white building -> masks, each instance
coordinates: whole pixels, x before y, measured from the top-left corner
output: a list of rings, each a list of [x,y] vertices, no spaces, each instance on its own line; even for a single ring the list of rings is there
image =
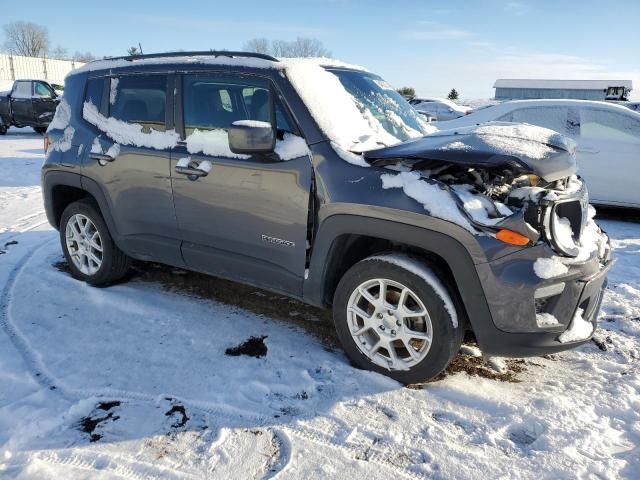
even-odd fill
[[[536,79],[498,79],[494,84],[496,100],[537,99],[559,99],[604,100],[626,100],[632,88],[632,80],[558,80]]]

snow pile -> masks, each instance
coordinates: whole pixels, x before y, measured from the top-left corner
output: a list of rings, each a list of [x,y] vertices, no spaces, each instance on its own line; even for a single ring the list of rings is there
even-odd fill
[[[557,256],[554,256],[549,258],[538,258],[534,263],[533,268],[536,275],[543,279],[549,279],[564,275],[568,272],[568,267],[563,263],[563,259]]]
[[[113,77],[110,81],[110,87],[109,104],[114,105],[116,100],[118,91],[117,92],[117,87],[119,82],[118,78]]]
[[[473,149],[474,148],[460,141],[455,141],[450,143],[449,143],[439,147],[439,150],[445,151],[449,150],[468,151],[472,151]]]
[[[237,120],[239,121],[234,121],[232,125],[237,126],[255,127],[258,128],[271,128],[271,124],[268,122],[253,120]]]
[[[95,137],[90,150],[90,153],[95,153],[99,154],[103,153],[102,147],[98,137]]]
[[[230,151],[227,131],[222,129],[206,130],[195,129],[186,139],[186,143],[187,151],[192,154],[200,153],[213,156],[222,157],[244,159],[249,159],[251,155],[239,154]]]
[[[275,153],[284,161],[293,159],[310,154],[306,141],[302,138],[290,133],[285,132],[284,136],[282,141],[278,140],[276,142],[275,149]]]
[[[364,261],[377,260],[393,264],[405,269],[425,280],[426,283],[432,287],[435,292],[442,300],[446,309],[450,315],[454,329],[458,327],[458,318],[456,309],[451,298],[448,293],[448,289],[444,286],[438,277],[426,266],[421,263],[417,260],[407,255],[394,253],[369,257]]]
[[[576,311],[569,328],[559,336],[558,340],[562,343],[565,343],[583,340],[589,338],[593,332],[594,328],[593,324],[585,320],[582,316],[584,312],[583,309],[578,308]]]
[[[75,129],[71,126],[69,126],[64,129],[62,137],[58,140],[50,144],[49,148],[47,152],[56,151],[65,152],[69,150],[72,146],[72,141],[75,133]]]
[[[83,108],[83,115],[84,119],[105,133],[115,141],[121,144],[152,148],[160,150],[172,148],[176,145],[180,138],[178,133],[173,130],[164,132],[151,129],[150,132],[143,132],[143,125],[129,123],[110,117],[103,116],[91,102],[85,102]]]
[[[546,327],[555,326],[559,325],[557,318],[553,315],[549,313],[544,312],[542,313],[536,314],[536,322],[539,327]]]
[[[66,128],[69,124],[71,119],[71,109],[69,103],[63,98],[58,105],[54,116],[47,130],[48,131],[55,129],[61,130]]]
[[[530,125],[520,124],[513,125],[487,124],[476,128],[475,133],[481,136],[487,145],[497,149],[503,150],[506,154],[516,156],[526,156],[536,160],[542,160],[548,155],[554,153],[554,149],[547,144],[552,144],[559,136],[557,132],[545,128]]]
[[[422,180],[419,172],[402,172],[396,175],[390,174],[385,174],[381,175],[383,189],[397,188],[401,188],[406,195],[414,199],[423,205],[430,215],[455,223],[466,229],[475,235],[477,232],[468,220],[459,210],[455,201],[450,193],[436,185],[434,185]]]
[[[480,194],[475,194],[471,192],[473,187],[469,185],[455,185],[451,187],[462,201],[465,211],[477,222],[486,225],[494,225],[498,223],[508,216],[514,214],[507,206],[499,202],[494,202],[484,195]],[[500,216],[490,217],[489,211]]]
[[[560,217],[554,212],[554,217],[555,227],[554,231],[555,235],[555,241],[566,248],[571,248],[575,247],[575,242],[573,236],[573,232],[569,218]]]

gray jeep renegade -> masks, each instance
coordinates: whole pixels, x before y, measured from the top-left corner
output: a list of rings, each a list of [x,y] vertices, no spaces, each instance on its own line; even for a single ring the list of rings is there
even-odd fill
[[[562,351],[588,341],[593,332],[611,260],[608,238],[594,222],[585,187],[575,173],[574,144],[554,131],[521,124],[499,123],[438,132],[380,77],[360,68],[331,60],[278,59],[263,55],[238,52],[183,52],[107,59],[87,64],[66,77],[64,96],[45,137],[47,155],[41,174],[48,221],[59,231],[62,249],[74,277],[94,285],[105,285],[124,278],[132,259],[160,262],[221,277],[281,293],[316,306],[332,308],[337,333],[349,358],[359,367],[376,371],[408,384],[428,380],[442,371],[458,351],[465,333],[473,334],[485,354],[518,357]]]

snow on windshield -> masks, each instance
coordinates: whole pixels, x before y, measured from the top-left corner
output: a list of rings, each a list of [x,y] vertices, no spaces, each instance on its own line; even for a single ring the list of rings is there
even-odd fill
[[[332,141],[339,151],[348,152],[359,152],[396,144],[408,139],[420,137],[437,130],[421,119],[419,114],[392,87],[379,77],[356,67],[344,65],[328,59],[283,59],[283,63],[288,77],[295,89],[309,109],[321,129]],[[347,160],[358,163],[357,159],[346,156]]]

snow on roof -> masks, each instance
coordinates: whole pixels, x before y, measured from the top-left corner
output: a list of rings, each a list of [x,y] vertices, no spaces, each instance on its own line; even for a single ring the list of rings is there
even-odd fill
[[[567,89],[590,90],[601,90],[610,87],[625,87],[631,90],[633,88],[631,80],[568,80],[546,79],[498,79],[494,84],[493,88],[529,88],[552,89]]]

